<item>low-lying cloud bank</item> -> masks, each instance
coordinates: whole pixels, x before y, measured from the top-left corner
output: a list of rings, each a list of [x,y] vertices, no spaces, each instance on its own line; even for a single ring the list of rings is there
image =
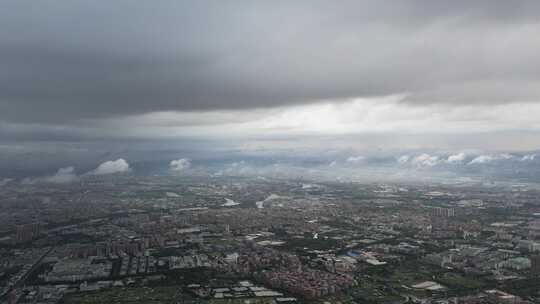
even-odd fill
[[[43,178],[44,183],[45,182],[52,183],[68,183],[73,182],[78,180],[79,178],[77,175],[73,166],[68,166],[70,167],[61,168],[58,170],[56,174]]]
[[[363,156],[352,156],[348,158],[347,159],[346,161],[350,163],[359,163],[365,160],[365,157]]]
[[[118,174],[131,172],[131,168],[128,162],[121,158],[116,160],[103,162],[95,169],[83,174],[78,175],[74,166],[63,167],[58,169],[56,173],[52,175],[41,177],[27,177],[20,182],[28,185],[42,183],[65,184],[76,182],[87,176],[98,175]],[[6,178],[0,181],[0,186],[7,184],[14,180]]]
[[[462,152],[459,152],[461,153],[451,155],[447,158],[447,162],[450,163],[461,163],[465,160],[466,156],[466,154]]]
[[[532,161],[536,159],[537,154],[530,154],[522,156],[521,161]]]
[[[128,163],[128,162],[121,158],[114,161],[107,161],[101,164],[95,169],[93,171],[89,172],[89,174],[98,175],[103,175],[119,173],[126,173],[131,171],[131,169]]]
[[[367,176],[375,172],[385,174],[434,176],[438,174],[448,174],[455,177],[462,176],[483,176],[493,178],[502,175],[511,178],[523,178],[540,181],[540,158],[536,157],[538,151],[491,153],[471,150],[463,151],[396,151],[392,152],[378,151],[329,150],[325,152],[295,154],[288,152],[281,154],[237,154],[221,155],[210,158],[193,156],[170,160],[170,157],[157,161],[148,161],[130,157],[130,162],[126,161],[127,157],[106,161],[89,171],[79,164],[79,174],[74,166],[61,167],[52,174],[26,178],[22,176],[14,180],[8,176],[0,176],[0,186],[8,186],[12,184],[31,184],[42,183],[65,184],[98,176],[134,173],[141,176],[150,174],[212,176],[244,175],[273,177],[332,176],[342,178],[363,174]],[[196,167],[191,166],[193,161],[197,163]]]
[[[183,158],[182,159],[174,160],[171,161],[169,165],[169,170],[175,172],[181,172],[186,170],[190,168],[191,166],[191,162],[189,159]]]
[[[422,166],[434,166],[438,164],[440,160],[438,156],[433,156],[426,153],[424,153],[420,155],[413,158],[411,162],[415,165]]]
[[[536,154],[511,154],[507,153],[491,154],[467,154],[463,152],[459,152],[459,153],[447,155],[441,154],[437,155],[435,154],[423,153],[416,155],[403,155],[396,158],[396,162],[401,165],[413,165],[419,167],[433,167],[441,165],[468,166],[483,165],[495,162],[502,162],[506,161],[511,162],[533,162],[536,158]]]
[[[0,186],[4,186],[12,182],[15,179],[9,178],[3,178],[1,179],[0,180]]]
[[[483,164],[499,160],[508,160],[516,158],[512,155],[508,154],[500,154],[496,155],[480,155],[471,160],[467,165]]]

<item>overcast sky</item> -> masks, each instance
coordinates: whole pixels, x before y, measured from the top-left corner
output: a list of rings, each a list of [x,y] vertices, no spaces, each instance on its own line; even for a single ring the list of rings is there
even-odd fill
[[[108,141],[161,139],[165,141],[204,140],[221,144],[229,139],[242,149],[271,149],[278,146],[305,147],[326,146],[328,137],[344,139],[337,146],[363,149],[402,148],[513,150],[533,150],[540,146],[540,1],[432,1],[177,1],[153,1],[5,0],[0,2],[0,152],[15,146],[39,142],[84,142],[98,139]]]

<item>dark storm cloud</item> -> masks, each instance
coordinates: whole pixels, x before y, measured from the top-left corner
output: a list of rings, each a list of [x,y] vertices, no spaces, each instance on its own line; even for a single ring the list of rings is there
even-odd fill
[[[270,107],[328,99],[408,93],[407,101],[413,103],[471,103],[537,101],[540,96],[540,34],[540,1],[372,1],[108,1],[46,0],[36,1],[14,0],[0,3],[0,120],[12,122],[69,123],[85,118],[102,118],[171,110],[196,111]]]

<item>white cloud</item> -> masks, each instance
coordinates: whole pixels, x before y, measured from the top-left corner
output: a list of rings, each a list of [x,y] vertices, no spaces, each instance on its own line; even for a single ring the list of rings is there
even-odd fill
[[[469,162],[468,165],[479,164],[483,164],[499,160],[509,160],[514,158],[514,156],[510,154],[504,153],[505,154],[491,155],[482,155],[478,156]]]
[[[480,155],[475,158],[468,163],[469,165],[478,164],[482,164],[490,162],[495,160],[497,159],[493,156],[487,155]]]
[[[364,156],[350,156],[352,157],[348,157],[346,161],[350,163],[358,163],[366,159],[365,158]]]
[[[234,162],[230,164],[229,163],[229,167],[234,168],[242,167],[246,165],[246,162],[243,160],[242,160],[238,162]]]
[[[36,183],[36,179],[30,178],[31,177],[27,177],[22,180],[19,182],[23,185],[32,185]]]
[[[12,181],[14,180],[11,178],[4,178],[0,180],[0,186],[4,186],[11,182]]]
[[[502,159],[506,160],[511,159],[514,157],[510,154],[505,153],[503,154],[499,154],[497,157],[497,159]]]
[[[535,154],[531,154],[527,155],[524,155],[521,159],[521,161],[531,161],[535,159],[537,155]]]
[[[452,134],[461,134],[475,132],[493,132],[515,130],[540,130],[540,123],[536,118],[540,113],[540,104],[526,103],[497,104],[493,105],[479,104],[426,104],[411,106],[404,101],[408,97],[403,94],[369,98],[358,98],[322,101],[320,103],[267,109],[194,112],[158,112],[136,115],[125,118],[100,121],[100,125],[132,136],[155,137],[170,137],[181,136],[188,133],[203,136],[231,135],[238,136],[259,134],[272,135],[289,135],[318,134],[323,135],[375,133],[383,134],[389,133]],[[129,130],[124,129],[126,125],[130,126]]]
[[[409,161],[410,157],[408,155],[404,155],[402,156],[401,156],[397,159],[398,163],[403,164],[407,163]]]
[[[172,171],[178,172],[183,171],[190,168],[191,166],[191,162],[190,160],[186,158],[181,158],[183,159],[173,160],[171,161],[169,165],[169,169]]]
[[[234,162],[224,166],[223,169],[217,172],[216,175],[226,175],[237,176],[256,175],[269,177],[282,176],[280,177],[286,176],[290,177],[292,176],[296,177],[305,174],[309,174],[309,170],[304,168],[297,167],[293,167],[285,164],[276,163],[260,166],[241,160],[242,161]]]
[[[464,161],[466,157],[466,154],[462,152],[457,154],[451,155],[449,156],[447,160],[448,163],[460,163]]]
[[[439,160],[438,156],[432,156],[428,154],[424,153],[423,154],[416,156],[418,157],[413,158],[412,163],[419,166],[429,166],[429,167],[437,165],[439,162]]]
[[[76,181],[78,178],[75,172],[75,170],[73,166],[68,166],[70,167],[61,168],[58,170],[56,174],[43,178],[44,183],[45,182],[54,183],[68,183]]]
[[[114,161],[107,161],[99,165],[97,168],[90,172],[90,174],[98,175],[102,175],[118,173],[123,173],[128,172],[131,170],[129,164],[123,159],[121,158]]]
[[[240,161],[231,163],[231,164],[226,165],[222,173],[224,173],[228,175],[237,175],[254,174],[258,171],[256,167],[251,166],[248,164],[243,160]]]

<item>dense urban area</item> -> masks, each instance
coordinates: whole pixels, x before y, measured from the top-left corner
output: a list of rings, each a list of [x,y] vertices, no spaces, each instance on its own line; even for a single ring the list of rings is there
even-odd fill
[[[73,184],[37,185],[5,185],[0,188],[0,245],[0,301],[11,303],[205,303],[211,304],[364,303],[540,303],[540,189],[530,184],[492,183],[434,183],[368,184],[239,177],[119,176],[89,176]]]

